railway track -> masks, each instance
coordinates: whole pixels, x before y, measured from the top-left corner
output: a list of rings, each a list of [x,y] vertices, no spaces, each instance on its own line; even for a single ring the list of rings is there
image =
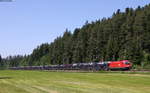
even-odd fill
[[[98,71],[94,70],[96,71],[90,70],[86,71],[88,70],[41,70],[43,71],[56,72],[75,72],[86,73],[90,72],[103,73],[150,73],[150,70],[137,70],[123,71],[116,71],[118,70],[114,71]]]

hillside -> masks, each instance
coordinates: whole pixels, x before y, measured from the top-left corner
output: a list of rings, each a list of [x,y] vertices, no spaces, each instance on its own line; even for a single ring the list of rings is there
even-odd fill
[[[57,37],[52,43],[48,44],[48,43],[40,45],[35,49],[34,49],[32,54],[27,56],[22,57],[17,61],[14,62],[14,57],[9,57],[5,59],[5,64],[12,66],[31,65],[29,66],[38,65],[63,64],[67,64],[81,62],[91,62],[95,61],[96,62],[102,60],[108,61],[109,60],[118,60],[127,59],[137,65],[146,65],[150,64],[150,10],[150,5],[146,5],[145,7],[139,7],[135,9],[130,8],[126,8],[124,13],[123,11],[122,13],[119,9],[109,18],[104,18],[90,23],[86,22],[84,26],[80,28],[76,28],[72,33],[67,28],[63,35],[64,36]]]

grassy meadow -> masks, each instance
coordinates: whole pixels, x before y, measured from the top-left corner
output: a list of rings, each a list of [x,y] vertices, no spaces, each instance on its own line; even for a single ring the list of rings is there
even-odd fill
[[[5,70],[7,71],[0,71],[0,93],[150,93],[150,74],[132,74],[110,73],[88,73],[62,72],[55,72],[35,71],[9,71]]]

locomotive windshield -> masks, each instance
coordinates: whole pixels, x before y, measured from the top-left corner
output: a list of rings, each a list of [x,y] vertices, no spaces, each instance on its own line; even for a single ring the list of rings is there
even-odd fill
[[[126,65],[130,65],[130,63],[129,62],[125,62]]]

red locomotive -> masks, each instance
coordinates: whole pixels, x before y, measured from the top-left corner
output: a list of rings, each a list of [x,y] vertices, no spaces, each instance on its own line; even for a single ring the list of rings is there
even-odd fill
[[[108,68],[111,70],[130,70],[132,66],[131,62],[128,60],[122,60],[120,61],[110,61],[108,64]]]

